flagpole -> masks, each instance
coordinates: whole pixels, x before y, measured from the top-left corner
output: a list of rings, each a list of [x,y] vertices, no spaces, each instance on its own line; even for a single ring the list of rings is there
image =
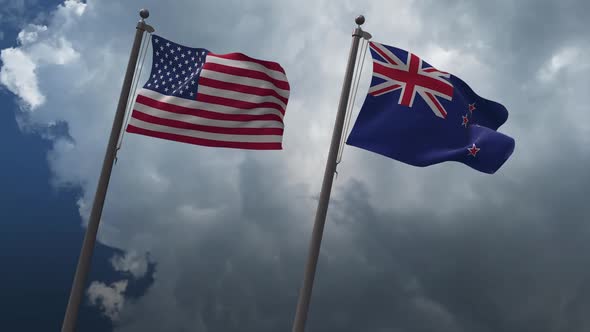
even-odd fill
[[[292,332],[303,332],[305,327],[319,254],[332,186],[337,164],[337,157],[342,134],[351,86],[353,73],[357,55],[360,38],[370,38],[370,35],[362,30],[360,26],[364,23],[365,19],[361,14],[355,20],[357,26],[352,35],[352,42],[339,103],[330,147],[323,180],[311,238],[307,262],[305,268],[303,284],[299,296]]]
[[[136,32],[127,67],[116,112],[114,119],[99,179],[90,216],[76,270],[61,331],[64,332],[74,332],[79,309],[83,296],[85,286],[91,265],[92,254],[94,249],[99,225],[113,165],[116,155],[116,148],[121,132],[124,120],[127,102],[130,94],[130,90],[133,79],[144,32],[153,32],[154,29],[143,21],[149,17],[149,11],[143,8],[139,13],[141,18],[136,27]]]

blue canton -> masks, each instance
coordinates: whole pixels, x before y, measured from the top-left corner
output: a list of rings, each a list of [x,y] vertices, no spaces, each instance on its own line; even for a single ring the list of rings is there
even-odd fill
[[[166,95],[195,100],[198,88],[198,80],[205,61],[208,50],[200,48],[191,48],[172,42],[154,34],[152,38],[153,57],[151,75],[144,87],[162,94]]]

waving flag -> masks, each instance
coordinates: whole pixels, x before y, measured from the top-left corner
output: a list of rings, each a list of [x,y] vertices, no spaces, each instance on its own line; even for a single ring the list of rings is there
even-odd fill
[[[370,50],[373,60],[373,76],[369,91],[356,122],[347,140],[347,144],[368,150],[414,166],[426,166],[448,161],[460,162],[482,172],[494,173],[501,167],[513,152],[515,143],[513,139],[496,131],[507,119],[508,113],[505,107],[500,104],[480,97],[464,82],[457,77],[446,72],[438,70],[412,53],[393,47],[370,41]]]
[[[255,59],[240,53],[222,54],[215,54],[205,49],[186,47],[154,35],[152,39],[153,55],[152,68],[149,79],[138,93],[127,131],[164,139],[206,146],[246,149],[273,150],[282,149],[283,121],[288,101],[290,88],[284,70],[278,63]]]

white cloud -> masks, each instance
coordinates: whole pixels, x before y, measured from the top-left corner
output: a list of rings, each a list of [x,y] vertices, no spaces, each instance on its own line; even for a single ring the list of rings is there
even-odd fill
[[[35,73],[37,66],[33,59],[27,53],[20,49],[11,48],[1,50],[0,57],[3,65],[0,71],[0,82],[12,92],[17,95],[27,104],[30,109],[34,109],[41,105],[45,101],[45,97],[39,90],[37,77]]]
[[[148,260],[145,255],[141,255],[134,251],[130,251],[122,255],[116,255],[111,258],[111,263],[113,267],[116,271],[129,272],[136,278],[141,278],[146,274],[148,267]]]
[[[565,47],[555,53],[539,70],[537,74],[540,81],[545,82],[552,80],[558,72],[570,66],[575,65],[577,69],[580,69],[576,61],[580,57],[581,51],[576,47]]]
[[[98,307],[101,312],[112,320],[117,320],[125,302],[123,295],[127,287],[128,281],[126,280],[120,280],[122,281],[115,282],[110,285],[107,285],[101,282],[92,282],[87,291],[87,294],[90,304]]]
[[[63,6],[66,9],[61,13],[67,13],[72,15],[81,16],[84,12],[86,8],[86,4],[82,2],[79,0],[65,0]]]
[[[31,24],[24,29],[20,31],[17,37],[19,39],[17,39],[20,43],[22,45],[30,44],[36,42],[39,36],[39,33],[47,31],[47,26],[43,26]]]
[[[22,99],[27,109],[34,110],[43,104],[46,98],[39,86],[37,72],[53,65],[64,65],[76,60],[79,55],[77,51],[73,49],[71,43],[63,37],[61,31],[75,18],[83,14],[86,5],[75,0],[66,0],[64,4],[59,6],[51,20],[52,31],[48,32],[48,26],[31,24],[18,33],[19,48],[8,48],[1,51],[0,58],[3,64],[0,73],[0,83],[6,86],[9,90]]]

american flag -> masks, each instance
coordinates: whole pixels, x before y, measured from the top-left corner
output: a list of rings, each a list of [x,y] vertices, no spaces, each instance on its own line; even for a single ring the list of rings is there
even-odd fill
[[[240,53],[222,54],[214,54],[205,49],[186,47],[154,35],[152,39],[153,57],[150,76],[143,88],[139,90],[126,132],[141,134],[158,138],[206,146],[244,149],[271,150],[282,149],[283,121],[288,100],[290,87],[283,69],[278,63],[255,59]]]

